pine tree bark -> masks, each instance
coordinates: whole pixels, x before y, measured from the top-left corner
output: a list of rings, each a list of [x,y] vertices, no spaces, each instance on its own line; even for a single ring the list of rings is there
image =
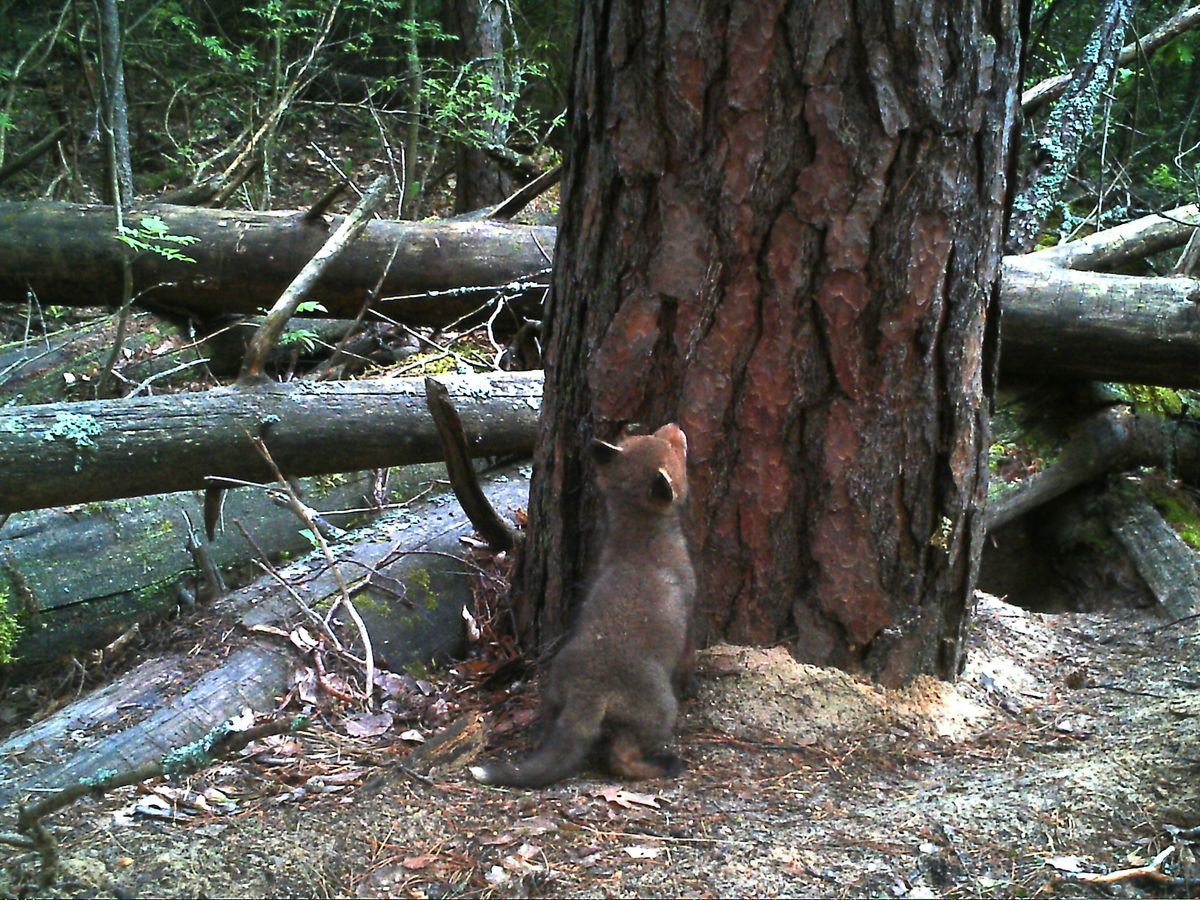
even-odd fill
[[[994,305],[1009,144],[1017,102],[1019,31],[1014,2],[941,0],[916,4],[828,3],[811,0],[686,0],[665,5],[585,2],[581,5],[554,291],[547,323],[547,378],[530,505],[531,531],[520,623],[542,641],[560,631],[585,582],[586,561],[596,546],[597,497],[582,448],[591,437],[610,439],[630,423],[650,427],[677,420],[689,436],[692,499],[687,521],[699,577],[698,604],[710,635],[753,644],[789,640],[800,659],[865,671],[884,683],[900,683],[923,671],[953,678],[962,660],[961,635],[981,553],[987,431],[983,406],[995,336],[986,329]]]

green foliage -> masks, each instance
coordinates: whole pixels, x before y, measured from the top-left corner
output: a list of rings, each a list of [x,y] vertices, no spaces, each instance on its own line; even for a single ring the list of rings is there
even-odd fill
[[[521,134],[528,138],[536,138],[538,123],[531,117],[517,112],[517,103],[523,87],[532,79],[543,77],[547,74],[547,65],[534,61],[517,59],[515,68],[510,69],[508,86],[500,85],[492,72],[469,66],[455,70],[443,61],[443,65],[426,76],[423,83],[422,97],[430,110],[430,117],[435,128],[452,139],[471,146],[484,147],[496,142],[494,136],[498,126],[508,135]]]
[[[1149,493],[1152,501],[1165,520],[1182,540],[1195,550],[1200,550],[1200,507],[1193,498],[1176,490],[1170,490],[1159,486],[1152,487]]]
[[[1094,131],[1071,175],[1078,186],[1046,221],[1049,243],[1068,236],[1074,237],[1154,211],[1194,202],[1200,192],[1200,146],[1197,142],[1195,99],[1200,83],[1194,64],[1200,35],[1193,30],[1176,37],[1146,60],[1129,63],[1117,71],[1111,84],[1096,85],[1104,94],[1088,104]],[[1037,1],[1033,5],[1033,26],[1026,61],[1024,88],[1029,88],[1052,76],[1067,74],[1093,49],[1092,32],[1102,4]],[[1179,11],[1179,4],[1168,0],[1145,0],[1137,5],[1136,31],[1143,36]],[[1035,143],[1056,105],[1053,101],[1030,116],[1024,140],[1027,166],[1034,150],[1053,156],[1053,148],[1040,147]],[[1133,30],[1123,37],[1126,45],[1134,40]]]
[[[315,330],[306,328],[293,328],[286,331],[279,337],[280,346],[295,346],[306,354],[314,351],[317,345],[318,334]]]
[[[159,216],[145,216],[140,219],[138,227],[121,226],[116,236],[118,240],[135,250],[155,253],[169,260],[193,263],[197,261],[181,252],[176,247],[192,245],[199,240],[193,236],[173,234]]]
[[[7,589],[0,589],[0,665],[12,664],[15,660],[12,651],[25,629],[22,611],[18,609],[14,609],[10,593]]]
[[[1169,388],[1146,385],[1113,383],[1106,386],[1126,402],[1138,413],[1149,413],[1168,418],[1177,418],[1183,414],[1188,405],[1189,394],[1195,407],[1195,396],[1193,392],[1183,392]]]

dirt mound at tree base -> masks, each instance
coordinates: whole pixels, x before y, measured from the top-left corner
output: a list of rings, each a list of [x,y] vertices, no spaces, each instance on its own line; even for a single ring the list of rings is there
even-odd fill
[[[930,677],[920,677],[904,690],[889,690],[839,670],[797,663],[783,648],[766,649],[719,644],[701,654],[700,671],[704,679],[697,695],[697,718],[709,726],[737,737],[757,738],[767,734],[805,746],[833,738],[844,738],[856,732],[877,727],[904,728],[920,736],[959,739],[993,720],[995,713],[954,686]]]

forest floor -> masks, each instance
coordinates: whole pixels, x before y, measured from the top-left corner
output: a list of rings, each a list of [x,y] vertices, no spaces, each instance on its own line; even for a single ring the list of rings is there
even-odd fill
[[[688,770],[678,779],[625,785],[587,775],[532,793],[475,785],[463,767],[479,757],[485,730],[503,753],[523,746],[535,692],[518,693],[497,711],[484,708],[478,691],[461,691],[465,711],[445,741],[434,737],[411,755],[396,734],[354,738],[330,726],[279,739],[173,787],[159,783],[81,802],[52,818],[60,837],[64,874],[51,890],[35,887],[33,857],[11,855],[0,882],[2,895],[152,897],[389,896],[1028,896],[1051,892],[1064,895],[1196,896],[1164,880],[1124,880],[1109,888],[1080,885],[1071,878],[1140,866],[1170,847],[1164,870],[1174,876],[1200,876],[1193,842],[1171,830],[1200,824],[1200,632],[1196,621],[1168,624],[1145,612],[1038,615],[980,594],[965,671],[955,685],[923,679],[903,691],[883,690],[835,670],[799,665],[782,651],[717,646],[702,655],[698,696],[687,708],[678,742]]]

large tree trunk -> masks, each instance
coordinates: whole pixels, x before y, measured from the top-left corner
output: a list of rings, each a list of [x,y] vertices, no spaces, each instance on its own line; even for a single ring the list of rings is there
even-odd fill
[[[375,308],[408,324],[444,324],[480,308],[489,295],[469,292],[455,296],[406,298],[431,291],[505,284],[551,265],[542,248],[550,249],[555,238],[552,228],[480,222],[430,223],[373,221],[350,249],[332,265],[311,294],[335,316],[354,318],[386,271]],[[134,291],[139,303],[209,315],[224,313],[254,314],[271,305],[342,221],[341,215],[311,223],[299,213],[255,213],[153,204],[126,214],[127,224],[134,227],[142,216],[160,216],[171,234],[195,236],[198,242],[179,249],[196,262],[172,260],[150,251],[139,253],[133,264]],[[89,306],[122,302],[123,291],[120,261],[125,249],[114,237],[110,207],[47,203],[0,203],[0,302],[23,302],[30,290],[43,305]]]
[[[272,384],[252,389],[228,388],[158,397],[0,408],[0,514],[66,504],[208,487],[210,475],[269,483],[273,472],[253,447],[252,438],[260,436],[285,476],[294,477],[438,461],[443,453],[438,433],[426,408],[424,378],[403,378],[339,382]],[[541,372],[441,377],[462,415],[472,456],[524,454],[531,448],[541,388]]]
[[[505,147],[508,128],[506,117],[512,111],[512,100],[505,97],[506,90],[511,89],[510,74],[506,71],[504,45],[505,4],[497,0],[454,0],[455,13],[463,37],[459,62],[474,74],[487,74],[492,89],[484,101],[496,114],[493,119],[481,123],[481,133],[475,137],[498,147]],[[494,205],[513,192],[513,181],[498,166],[495,160],[481,147],[461,142],[457,147],[455,212],[460,214]]]
[[[790,641],[801,659],[864,670],[890,684],[924,672],[955,676],[962,657],[961,632],[978,569],[988,434],[984,412],[985,324],[997,277],[1005,171],[1016,104],[1019,31],[1012,2],[943,0],[882,11],[878,3],[684,2],[663,5],[582,3],[560,236],[548,338],[548,374],[535,465],[526,589],[525,623],[546,638],[561,628],[596,543],[597,499],[581,449],[590,437],[611,438],[627,425],[654,426],[675,418],[688,433],[693,497],[687,521],[699,577],[698,602],[710,631],[744,642]]]

